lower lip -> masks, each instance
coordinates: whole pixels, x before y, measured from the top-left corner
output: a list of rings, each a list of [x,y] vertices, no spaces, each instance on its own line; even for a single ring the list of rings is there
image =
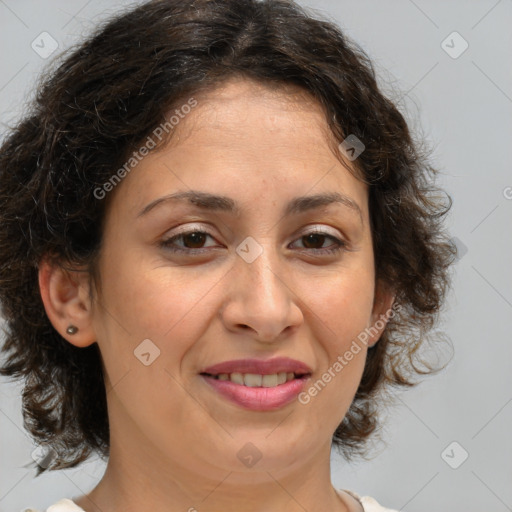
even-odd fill
[[[294,401],[303,389],[308,378],[306,377],[295,379],[274,387],[250,387],[234,383],[228,380],[226,381],[219,380],[205,375],[200,375],[211,387],[230,401],[246,409],[256,411],[266,411],[278,409]]]

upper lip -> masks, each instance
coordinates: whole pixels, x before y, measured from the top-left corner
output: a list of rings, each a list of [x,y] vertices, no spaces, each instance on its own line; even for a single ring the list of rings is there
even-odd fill
[[[261,359],[242,359],[226,361],[204,368],[201,373],[206,373],[211,375],[228,374],[234,373],[267,375],[285,372],[287,373],[292,372],[300,375],[313,373],[309,366],[302,362],[297,360],[285,357],[275,357],[277,358],[263,360]]]

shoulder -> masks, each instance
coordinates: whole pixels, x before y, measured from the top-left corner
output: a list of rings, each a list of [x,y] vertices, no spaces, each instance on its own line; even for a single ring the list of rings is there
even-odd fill
[[[364,512],[399,512],[394,509],[386,508],[381,505],[373,498],[369,496],[360,496],[353,491],[348,491],[350,490],[343,489],[343,491],[349,494],[359,501],[363,507]]]
[[[46,512],[84,512],[82,508],[78,507],[71,499],[64,498],[47,508]],[[27,508],[22,511],[25,512],[39,512],[39,510],[32,508]]]

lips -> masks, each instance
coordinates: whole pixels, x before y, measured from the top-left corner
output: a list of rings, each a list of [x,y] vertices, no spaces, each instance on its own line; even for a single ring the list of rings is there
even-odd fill
[[[216,376],[220,374],[230,374],[234,373],[267,375],[283,373],[294,373],[297,377],[313,373],[311,368],[303,362],[285,357],[280,357],[266,360],[256,359],[243,359],[227,361],[223,362],[204,368],[200,373],[212,376]]]
[[[227,361],[205,368],[200,374],[209,387],[224,398],[242,408],[254,411],[269,411],[279,409],[293,402],[303,389],[311,375],[312,371],[305,363],[293,359],[281,357],[267,360],[249,359]]]

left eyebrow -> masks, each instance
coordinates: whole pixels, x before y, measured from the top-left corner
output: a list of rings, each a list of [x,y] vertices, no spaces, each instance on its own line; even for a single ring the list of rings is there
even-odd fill
[[[194,190],[179,192],[164,196],[153,201],[143,208],[136,217],[142,217],[158,206],[165,203],[179,201],[186,201],[202,209],[212,211],[222,211],[238,215],[240,214],[240,208],[234,200],[226,196],[216,195]],[[284,212],[284,216],[302,213],[332,204],[341,204],[358,215],[362,221],[362,211],[358,204],[352,199],[346,195],[335,192],[320,194],[306,196],[302,196],[294,198],[287,204]]]

